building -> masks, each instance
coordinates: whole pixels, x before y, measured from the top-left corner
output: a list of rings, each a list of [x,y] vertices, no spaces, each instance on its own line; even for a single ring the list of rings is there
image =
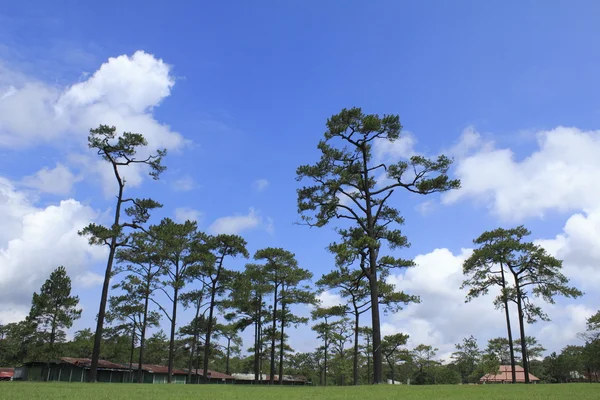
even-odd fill
[[[494,374],[487,374],[480,378],[480,383],[512,383],[512,369],[510,365],[500,365],[498,373]],[[517,365],[515,366],[516,378],[516,383],[525,383],[525,375],[523,367]],[[540,381],[540,379],[529,373],[529,378],[531,383],[536,383]]]
[[[45,362],[31,362],[25,363],[25,370],[20,379],[34,381],[51,381],[74,382],[86,382],[91,365],[91,359],[87,358],[79,358],[63,357],[56,360]],[[133,373],[129,368],[122,365],[103,360],[99,360],[97,378],[98,382],[116,383],[121,382],[133,382]]]
[[[283,375],[282,384],[283,385],[302,386],[311,384],[306,377],[298,375]],[[235,373],[231,375],[233,376],[236,384],[255,384],[255,374],[239,373]],[[269,383],[269,375],[261,375],[259,380],[259,384],[268,385]],[[274,384],[277,385],[279,384],[279,376],[274,374]]]
[[[14,373],[14,368],[0,368],[0,381],[9,381],[13,379]]]
[[[142,364],[142,383],[151,383],[155,384],[166,383],[168,382],[168,367],[166,366],[147,364]],[[173,369],[172,383],[185,384],[187,379],[187,370]],[[133,369],[136,377],[137,377],[137,365],[135,365]],[[137,382],[137,378],[135,378],[136,383]]]
[[[224,384],[231,384],[236,383],[236,378],[230,375],[216,371],[208,369],[207,372],[208,379],[205,383]],[[192,371],[192,383],[197,383],[199,382],[204,383],[203,374],[204,376],[204,369],[196,369]]]

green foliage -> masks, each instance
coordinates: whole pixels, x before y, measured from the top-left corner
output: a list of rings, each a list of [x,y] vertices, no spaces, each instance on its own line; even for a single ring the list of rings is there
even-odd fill
[[[456,351],[452,354],[452,358],[460,375],[462,383],[478,383],[480,376],[474,376],[474,373],[482,360],[482,353],[480,350],[476,339],[471,335],[470,337],[464,338],[462,342],[455,345]]]
[[[65,341],[65,335],[64,328],[70,328],[75,320],[80,318],[82,310],[77,308],[79,301],[78,296],[71,296],[71,281],[63,265],[56,268],[42,286],[39,293],[33,293],[32,304],[28,319],[36,328],[39,336],[42,342],[48,343],[47,358],[55,358],[57,354],[54,347],[54,343],[60,343]]]
[[[460,185],[460,181],[449,179],[447,172],[452,162],[448,157],[441,155],[434,161],[415,155],[408,160],[394,160],[388,164],[373,157],[373,144],[377,141],[394,141],[400,138],[401,126],[398,115],[386,115],[364,114],[360,108],[345,109],[328,119],[324,139],[319,142],[318,147],[321,152],[321,158],[316,164],[300,166],[297,170],[297,180],[309,180],[309,185],[298,189],[298,210],[304,223],[312,226],[323,227],[333,220],[346,224],[338,229],[342,238],[340,243],[334,243],[329,247],[336,255],[338,265],[352,264],[356,259],[369,259],[368,263],[360,262],[361,270],[370,283],[369,287],[371,296],[374,351],[374,381],[380,383],[382,364],[380,345],[379,295],[377,291],[380,280],[376,275],[384,269],[413,266],[412,262],[391,257],[378,257],[383,242],[391,249],[408,247],[408,240],[396,226],[405,223],[399,211],[389,205],[388,201],[395,189],[400,188],[419,194],[427,194],[455,189]],[[383,176],[387,179],[378,186],[378,179]]]

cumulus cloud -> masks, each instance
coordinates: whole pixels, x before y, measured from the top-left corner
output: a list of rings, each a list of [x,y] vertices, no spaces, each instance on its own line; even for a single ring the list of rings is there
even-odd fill
[[[104,124],[116,126],[119,133],[126,131],[142,133],[148,141],[148,147],[142,150],[141,158],[162,148],[171,150],[181,148],[185,142],[181,135],[155,119],[152,112],[170,94],[175,81],[171,73],[171,67],[160,59],[142,51],[137,51],[131,56],[123,55],[109,59],[93,74],[82,81],[67,87],[57,87],[10,71],[0,70],[0,87],[7,87],[0,100],[0,147],[21,148],[53,143],[63,145],[65,140],[81,145],[82,152],[89,129]],[[115,184],[108,164],[91,155],[77,158],[84,172],[100,174],[106,193],[111,193]],[[128,186],[137,186],[142,182],[143,168],[127,168]]]
[[[592,184],[600,172],[600,131],[583,131],[576,128],[562,126],[548,131],[541,131],[536,134],[538,148],[526,158],[519,160],[510,148],[497,148],[493,142],[484,141],[473,130],[468,130],[457,147],[463,154],[471,153],[458,160],[455,169],[456,176],[461,179],[462,186],[460,190],[448,192],[443,197],[444,203],[453,203],[461,199],[468,198],[487,204],[491,212],[504,220],[517,221],[530,217],[543,217],[546,212],[553,210],[562,212],[586,210],[597,207],[600,189]]]
[[[201,221],[204,215],[201,211],[185,207],[180,208],[176,208],[174,213],[175,215],[175,222],[182,223],[188,220],[193,221]]]
[[[325,308],[344,304],[345,302],[339,294],[332,291],[324,291],[317,296],[320,307]]]
[[[259,179],[253,182],[254,189],[260,192],[264,190],[269,186],[269,181],[266,179]]]
[[[60,163],[57,163],[55,168],[51,169],[45,167],[41,169],[33,175],[27,176],[21,181],[23,185],[37,190],[43,193],[48,193],[58,195],[66,195],[71,193],[74,183],[82,179],[81,178],[73,174],[69,168]]]
[[[32,293],[37,290],[54,269],[60,265],[64,266],[75,283],[85,285],[94,284],[88,266],[93,262],[105,257],[105,249],[100,247],[90,247],[86,239],[78,235],[78,231],[98,216],[94,210],[74,200],[65,200],[56,205],[51,205],[45,208],[36,208],[23,193],[19,192],[5,178],[0,178],[0,218],[3,222],[3,233],[0,233],[0,304],[9,309],[20,310],[30,303]]]
[[[215,234],[238,234],[244,231],[259,227],[263,227],[268,231],[273,231],[273,221],[269,218],[265,221],[259,212],[250,207],[249,213],[246,215],[239,215],[227,216],[219,218],[212,223],[209,228],[210,231]]]
[[[384,139],[378,139],[374,141],[373,152],[376,160],[384,161],[390,159],[394,160],[411,158],[410,157],[417,154],[414,148],[417,141],[414,135],[409,132],[402,132],[402,133],[399,139],[392,141]]]

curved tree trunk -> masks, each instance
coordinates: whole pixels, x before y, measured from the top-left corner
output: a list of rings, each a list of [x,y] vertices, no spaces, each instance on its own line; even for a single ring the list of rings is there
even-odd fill
[[[272,327],[272,331],[271,333],[272,337],[271,344],[270,365],[270,369],[269,384],[272,385],[274,384],[275,364],[275,352],[276,344],[275,346],[276,332],[276,327],[277,317],[276,319],[277,305],[278,288],[279,287],[275,286],[274,297],[273,316]]]
[[[525,339],[524,320],[524,315],[522,307],[522,303],[520,286],[518,283],[516,275],[515,277],[516,282],[517,298],[517,302],[521,340],[522,362],[523,364],[525,383],[528,384],[530,383],[529,374],[529,366],[527,360],[527,355]]]
[[[138,363],[138,371],[137,382],[142,384],[143,380],[143,358],[144,354],[145,338],[147,326],[147,317],[149,301],[149,294],[146,294],[144,302],[144,309],[142,325],[141,333],[140,338],[140,349]]]
[[[372,339],[373,345],[373,383],[378,384],[382,383],[382,364],[381,339],[379,305],[378,279],[377,276],[377,258],[376,249],[372,249],[369,251],[370,255],[370,273],[369,277],[371,301],[372,306],[371,310],[372,320],[372,327],[373,335]]]
[[[211,290],[211,298],[209,312],[209,316],[205,341],[204,346],[203,375],[204,379],[204,383],[208,383],[208,367],[209,359],[210,343],[213,325],[213,319],[215,302],[216,290],[216,284],[214,281]]]
[[[177,310],[178,294],[179,290],[176,284],[174,290],[171,326],[170,342],[169,349],[168,371],[167,382],[170,383],[172,382],[172,376],[174,356],[175,335],[176,327],[176,318]]]

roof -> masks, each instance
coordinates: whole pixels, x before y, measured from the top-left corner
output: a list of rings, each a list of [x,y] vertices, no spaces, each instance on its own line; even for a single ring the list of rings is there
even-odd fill
[[[292,382],[301,382],[305,383],[309,381],[306,377],[299,375],[283,375],[283,381]],[[231,375],[237,380],[246,381],[252,381],[256,378],[254,374],[240,373],[235,373]],[[262,381],[267,381],[270,379],[270,375],[262,375],[261,378]],[[279,377],[278,375],[274,375],[274,381],[278,381]]]
[[[78,366],[84,368],[91,368],[91,359],[87,358],[79,358],[65,357],[61,357],[60,360],[66,363]],[[98,369],[124,370],[128,370],[130,369],[120,364],[114,363],[104,360],[98,360]]]
[[[237,379],[232,376],[227,374],[216,371],[215,371],[208,369],[207,371],[210,378],[213,379]],[[202,369],[192,369],[192,373],[202,376],[204,375],[204,370]]]
[[[512,369],[510,365],[500,365],[498,374],[487,374],[480,378],[480,382],[508,382],[512,381]],[[515,366],[516,380],[518,382],[525,382],[525,375],[523,367],[517,365]],[[529,373],[529,381],[539,381],[540,379]]]
[[[14,375],[14,368],[0,368],[0,378],[4,378],[4,379],[8,378],[12,378]]]
[[[157,365],[151,364],[142,364],[142,370],[143,370],[150,373],[163,374],[168,374],[168,366]],[[172,372],[175,375],[187,375],[187,371],[179,369],[173,369]],[[137,369],[137,365],[136,365],[134,369]]]

